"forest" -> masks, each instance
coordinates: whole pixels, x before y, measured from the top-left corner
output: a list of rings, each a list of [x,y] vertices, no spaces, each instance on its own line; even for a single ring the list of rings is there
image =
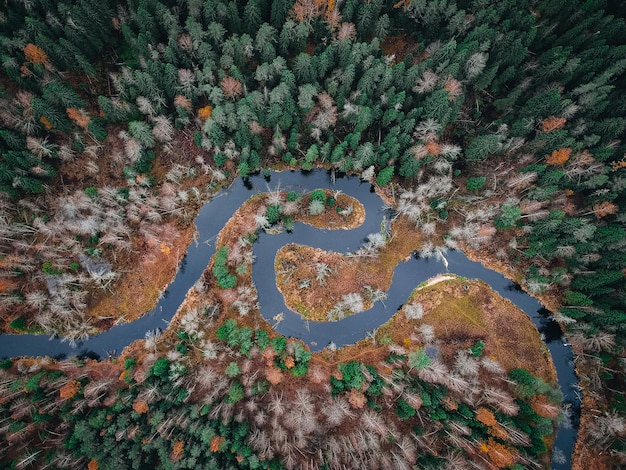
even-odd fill
[[[0,467],[14,469],[232,468],[269,469],[399,468],[446,469],[548,468],[552,465],[602,469],[626,467],[626,65],[626,6],[609,0],[5,0],[0,19],[0,333],[59,336],[75,344],[151,309],[173,276],[194,233],[194,220],[203,204],[234,181],[271,170],[326,171],[358,176],[389,201],[397,218],[368,240],[360,253],[382,267],[417,249],[427,257],[458,249],[501,271],[549,308],[572,348],[583,408],[573,456],[553,446],[555,426],[569,419],[547,358],[521,352],[542,347],[524,345],[494,359],[497,331],[457,335],[451,339],[428,319],[460,312],[480,318],[479,301],[499,302],[480,285],[461,279],[444,280],[449,299],[435,286],[422,286],[391,320],[363,344],[313,353],[300,341],[280,335],[260,316],[253,279],[254,245],[260,231],[293,230],[294,221],[351,223],[361,213],[357,203],[328,189],[302,194],[269,190],[245,203],[219,233],[213,258],[168,327],[107,358],[1,357],[0,367]],[[297,248],[277,261],[277,277],[298,303],[313,286],[335,289],[331,266],[321,261],[307,269],[292,264]],[[364,310],[364,299],[384,300],[384,286],[373,281],[320,313],[331,319]],[[309,282],[300,284],[288,276],[308,269]]]

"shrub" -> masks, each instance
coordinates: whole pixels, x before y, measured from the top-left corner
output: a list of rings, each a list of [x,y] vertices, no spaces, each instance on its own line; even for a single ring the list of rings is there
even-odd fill
[[[266,208],[265,216],[270,224],[275,224],[279,221],[283,211],[283,205],[271,205]]]
[[[314,215],[313,216],[321,214],[325,209],[324,202],[317,200],[311,199],[309,206],[309,211],[310,215]]]
[[[313,201],[319,201],[323,203],[325,202],[326,196],[325,191],[322,189],[317,189],[313,191],[312,191],[310,195],[310,200]]]
[[[26,323],[24,318],[22,317],[18,317],[16,318],[10,322],[9,326],[13,329],[19,331],[24,331],[26,327]]]
[[[472,177],[468,178],[466,182],[466,186],[469,191],[476,191],[482,189],[485,184],[486,180],[486,176],[482,176],[480,177]]]
[[[480,357],[482,354],[485,347],[485,345],[483,341],[479,341],[474,344],[474,345],[470,347],[470,351],[473,356],[476,357]]]

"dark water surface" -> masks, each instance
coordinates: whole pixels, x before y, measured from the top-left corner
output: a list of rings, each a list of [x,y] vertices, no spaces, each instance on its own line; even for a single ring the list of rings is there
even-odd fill
[[[81,355],[99,358],[118,353],[133,341],[144,338],[145,334],[158,328],[165,329],[188,291],[201,276],[215,250],[215,237],[237,208],[253,194],[276,189],[305,193],[320,187],[338,190],[359,200],[366,209],[366,219],[361,226],[353,230],[322,230],[297,222],[293,233],[286,232],[276,235],[261,233],[254,249],[256,259],[253,270],[253,278],[257,289],[262,315],[273,325],[275,315],[282,313],[283,319],[275,328],[283,335],[301,338],[314,351],[324,349],[331,341],[338,347],[356,342],[387,321],[406,300],[417,285],[435,275],[447,271],[442,263],[434,259],[424,259],[415,256],[397,266],[385,303],[377,302],[371,309],[336,322],[320,322],[306,321],[285,306],[283,297],[277,289],[274,274],[274,260],[277,250],[287,243],[296,243],[338,252],[354,252],[359,248],[369,234],[379,232],[383,217],[388,214],[388,209],[380,198],[373,192],[370,184],[361,182],[357,177],[338,177],[333,185],[327,172],[322,169],[309,172],[287,172],[273,173],[268,181],[260,175],[254,176],[245,181],[238,179],[226,190],[219,193],[202,208],[195,222],[198,230],[197,241],[191,243],[175,278],[153,310],[134,322],[118,325],[73,347],[62,339],[36,335],[0,335],[0,357],[33,356],[51,356],[60,358]],[[574,372],[572,350],[564,341],[558,324],[550,319],[550,314],[539,302],[502,275],[466,258],[461,251],[450,251],[445,255],[448,262],[448,272],[469,278],[483,280],[501,295],[514,303],[530,317],[541,333],[552,356],[565,403],[572,407],[572,417],[559,427],[555,444],[564,453],[567,460],[564,464],[552,463],[552,469],[567,469],[571,467],[571,455],[576,438],[581,403],[577,394],[578,382]]]

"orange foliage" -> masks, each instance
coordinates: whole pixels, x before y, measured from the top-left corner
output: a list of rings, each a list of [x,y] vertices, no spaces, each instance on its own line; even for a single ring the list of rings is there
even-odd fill
[[[495,426],[490,427],[488,431],[489,434],[501,440],[506,440],[510,437],[509,436],[508,432],[500,425],[496,422]]]
[[[90,117],[82,110],[79,110],[75,108],[66,108],[66,112],[69,118],[73,120],[77,125],[83,129],[87,129],[87,127],[90,121]]]
[[[626,168],[626,156],[625,156],[620,160],[611,162],[610,164],[612,168],[613,171],[617,171],[619,169]]]
[[[367,399],[364,394],[355,389],[351,389],[350,395],[348,399],[349,403],[354,408],[361,409],[367,404]]]
[[[214,453],[219,451],[222,444],[225,440],[225,437],[215,436],[211,439],[210,446],[210,448],[211,452],[215,452]]]
[[[40,121],[44,126],[47,130],[49,130],[53,127],[49,120],[44,116],[40,116]]]
[[[546,157],[546,163],[549,165],[562,165],[568,161],[571,155],[573,149],[567,148],[562,148],[552,152],[552,154]]]
[[[554,404],[550,403],[545,395],[536,395],[532,399],[530,404],[534,412],[545,418],[555,418],[559,415],[560,411],[560,407]]]
[[[401,0],[399,1],[393,5],[393,8],[397,9],[401,7],[402,7],[404,12],[406,12],[410,3],[410,0]]]
[[[554,116],[551,116],[542,121],[542,132],[550,132],[558,129],[562,129],[567,121],[567,118],[558,118]]]
[[[49,64],[49,60],[47,54],[38,46],[29,42],[24,48],[23,51],[28,61],[35,64]]]
[[[615,204],[607,201],[594,205],[593,210],[595,214],[597,219],[600,219],[606,216],[611,214],[615,214],[618,210],[618,206]]]
[[[297,0],[295,3],[293,8],[290,13],[292,18],[294,18],[297,22],[301,23],[305,22],[308,23],[314,18],[323,16],[329,5],[328,6],[327,0]]]
[[[197,112],[199,118],[205,121],[211,117],[212,113],[212,109],[213,109],[211,105],[206,105],[198,110],[198,114]]]
[[[99,466],[98,462],[96,460],[92,459],[91,459],[88,464],[88,470],[98,470]]]
[[[192,107],[192,103],[191,102],[188,98],[183,95],[176,95],[174,99],[174,104],[177,108],[179,106],[189,111],[191,111]]]
[[[411,339],[407,337],[403,339],[403,343],[404,347],[408,349],[409,348],[411,347],[412,343]]]
[[[266,379],[273,385],[276,385],[282,381],[283,377],[282,371],[276,367],[271,367],[266,370],[265,375]]]
[[[173,446],[172,457],[173,462],[174,461],[178,461],[181,457],[183,452],[184,446],[184,442],[180,440],[176,440]]]
[[[481,407],[477,409],[476,419],[487,426],[493,426],[497,424],[494,414],[486,408]]]
[[[438,155],[441,151],[441,145],[438,143],[434,141],[430,141],[426,143],[425,148],[429,155]]]
[[[135,401],[132,406],[133,410],[139,414],[143,414],[147,412],[149,408],[147,403],[144,401]]]
[[[499,468],[504,468],[512,466],[516,461],[517,456],[514,450],[503,445],[495,441],[490,437],[486,446],[488,455],[492,463]]]
[[[76,380],[71,380],[62,387],[60,388],[59,393],[60,398],[64,399],[68,399],[73,397],[80,391],[81,387],[81,383]]]
[[[332,11],[334,8],[335,4],[335,0],[328,0],[327,5],[327,7],[328,11]]]
[[[453,78],[449,78],[445,83],[444,88],[448,93],[448,100],[451,101],[455,100],[458,97],[462,95],[463,89],[461,83],[457,80]]]
[[[284,362],[287,369],[290,369],[294,367],[295,366],[295,362],[293,357],[292,356],[288,356],[285,360]]]
[[[236,79],[227,75],[221,82],[220,85],[224,94],[228,99],[237,97],[241,94],[243,89],[241,83]]]

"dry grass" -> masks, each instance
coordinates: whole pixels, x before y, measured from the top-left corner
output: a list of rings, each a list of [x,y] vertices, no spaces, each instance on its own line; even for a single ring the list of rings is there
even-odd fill
[[[497,360],[505,369],[524,368],[548,382],[554,383],[556,379],[553,363],[545,345],[541,339],[537,329],[527,315],[512,303],[495,292],[484,281],[458,279],[445,281],[414,291],[412,301],[421,303],[424,307],[424,317],[414,325],[425,323],[434,328],[436,338],[440,340],[443,351],[452,356],[460,349],[466,349],[480,340],[485,343],[484,355]],[[405,332],[411,328],[402,315],[396,315],[397,319],[391,321],[400,324],[393,327],[394,335],[398,331]],[[398,341],[402,339],[393,337]]]
[[[159,231],[160,241],[150,240],[142,246],[134,247],[140,255],[135,256],[124,265],[132,267],[129,271],[124,273],[120,280],[113,286],[113,295],[109,294],[97,298],[93,306],[89,309],[87,314],[100,329],[107,329],[115,323],[132,321],[140,317],[155,306],[161,294],[174,277],[180,261],[193,237],[195,226],[191,225],[183,229],[177,228],[173,222],[163,224]]]

